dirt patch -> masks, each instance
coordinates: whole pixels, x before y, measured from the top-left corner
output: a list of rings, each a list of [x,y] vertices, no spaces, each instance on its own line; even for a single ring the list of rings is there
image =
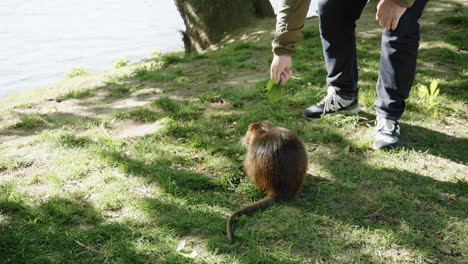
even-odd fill
[[[163,128],[163,125],[159,121],[152,123],[139,123],[133,120],[125,120],[123,121],[114,121],[109,123],[110,133],[113,138],[120,139],[133,138],[140,137],[151,134]]]

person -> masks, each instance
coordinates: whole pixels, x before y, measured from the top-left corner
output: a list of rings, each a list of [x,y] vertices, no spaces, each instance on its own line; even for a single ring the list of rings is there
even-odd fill
[[[376,112],[376,132],[373,144],[374,149],[391,149],[400,147],[400,119],[405,109],[405,99],[407,99],[415,77],[416,63],[419,45],[419,25],[418,21],[428,0],[380,0],[377,6],[376,19],[383,29],[382,35],[379,78],[376,87],[378,98],[374,105]],[[347,113],[354,114],[359,112],[358,99],[358,69],[356,57],[355,30],[356,23],[368,0],[317,0],[321,39],[327,75],[328,93],[323,100],[305,109],[303,114],[306,119],[320,118],[323,114],[338,113]],[[270,71],[271,78],[277,83],[285,84],[292,75],[292,56],[296,51],[295,46],[305,22],[306,15],[310,4],[310,0],[281,0],[277,16],[276,35],[272,42],[273,52],[273,59]]]

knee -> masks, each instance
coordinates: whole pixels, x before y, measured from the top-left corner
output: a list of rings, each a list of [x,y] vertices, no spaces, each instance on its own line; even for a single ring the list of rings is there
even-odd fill
[[[419,27],[420,29],[419,20],[419,16],[415,16],[411,11],[413,10],[408,9],[406,13],[400,18],[398,25],[396,29],[392,31],[386,30],[383,31],[383,41],[388,40],[394,41],[402,43],[418,43],[420,35]]]
[[[357,18],[353,12],[357,12],[360,11],[359,8],[355,10],[347,10],[348,5],[342,1],[338,0],[318,0],[318,14],[320,23],[320,27],[322,34],[330,35],[334,35],[339,34],[353,36],[356,24],[355,22]],[[351,0],[344,0],[349,1]]]
[[[395,47],[403,45],[404,46],[419,46],[419,23],[416,21],[409,21],[404,19],[400,21],[396,30],[388,30],[384,29],[382,33],[382,42],[383,44],[387,43]]]

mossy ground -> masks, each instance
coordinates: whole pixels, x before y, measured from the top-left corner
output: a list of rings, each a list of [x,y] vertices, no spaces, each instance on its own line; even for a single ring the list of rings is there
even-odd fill
[[[403,150],[389,152],[372,150],[375,90],[378,71],[380,32],[374,18],[375,1],[366,8],[358,26],[358,56],[360,72],[360,105],[363,110],[358,116],[331,116],[315,121],[306,121],[301,116],[302,109],[319,100],[326,94],[325,73],[316,19],[309,19],[293,63],[295,77],[286,85],[287,95],[277,103],[269,102],[264,91],[271,59],[270,42],[274,21],[261,21],[258,26],[232,38],[233,42],[219,50],[196,56],[170,55],[138,65],[130,65],[99,75],[81,77],[61,83],[61,95],[54,88],[30,95],[4,100],[0,113],[0,263],[344,263],[454,263],[466,261],[468,244],[468,132],[467,127],[468,71],[466,1],[430,1],[421,21],[422,40],[415,84],[428,84],[434,79],[438,79],[441,92],[437,118],[420,102],[413,88],[402,123]],[[228,244],[224,231],[227,215],[241,206],[262,196],[244,176],[241,167],[245,152],[239,143],[249,123],[265,119],[294,131],[308,146],[310,173],[301,196],[295,201],[276,205],[262,212],[235,220],[236,243]]]

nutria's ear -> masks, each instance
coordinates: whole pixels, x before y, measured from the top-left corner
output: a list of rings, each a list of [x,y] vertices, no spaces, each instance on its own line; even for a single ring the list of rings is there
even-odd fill
[[[251,123],[249,126],[249,130],[258,130],[260,128],[260,124],[258,122],[256,123]]]

